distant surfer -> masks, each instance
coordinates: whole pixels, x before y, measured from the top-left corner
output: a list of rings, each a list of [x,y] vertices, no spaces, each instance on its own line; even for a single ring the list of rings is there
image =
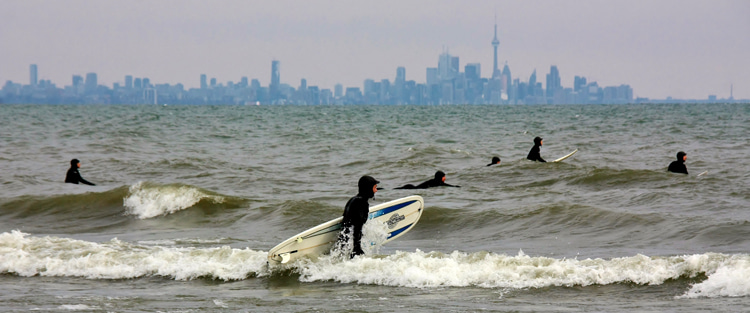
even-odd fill
[[[487,164],[487,166],[498,165],[500,164],[501,160],[499,157],[496,156],[491,159],[491,163],[489,164]]]
[[[66,174],[65,183],[69,183],[76,184],[82,183],[88,185],[95,186],[95,184],[88,181],[82,178],[79,172],[80,165],[80,161],[77,159],[72,159],[70,162],[71,167],[68,170]]]
[[[365,254],[361,247],[362,228],[368,218],[369,210],[369,206],[368,199],[373,198],[377,190],[377,184],[380,182],[368,175],[360,177],[358,184],[358,194],[352,198],[346,203],[342,221],[343,229],[339,235],[337,242],[337,247],[343,251],[350,239],[352,243],[352,250],[349,256],[351,259],[355,256]]]
[[[530,151],[527,157],[528,160],[543,162],[547,162],[541,157],[540,152],[540,148],[543,144],[543,139],[540,137],[535,137],[534,140],[534,145]]]
[[[676,156],[677,160],[674,161],[669,164],[668,169],[669,172],[677,173],[688,174],[688,172],[685,163],[687,156],[686,152],[680,151],[679,151]]]
[[[412,184],[408,184],[394,189],[424,189],[434,187],[446,186],[449,187],[459,187],[461,186],[456,186],[445,183],[446,177],[445,173],[441,171],[437,171],[434,178],[424,182],[416,186]]]

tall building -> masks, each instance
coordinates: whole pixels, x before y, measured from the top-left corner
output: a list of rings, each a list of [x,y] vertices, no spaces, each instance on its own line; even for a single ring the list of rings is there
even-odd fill
[[[78,87],[82,85],[83,83],[83,77],[79,75],[73,75],[72,78],[72,84],[74,87]]]
[[[126,75],[125,78],[125,88],[128,89],[132,89],[133,87],[133,76],[131,75]]]
[[[272,63],[271,78],[271,82],[269,86],[270,97],[272,101],[280,98],[280,62],[277,60],[273,60]]]
[[[438,68],[427,68],[426,71],[426,84],[429,86],[435,85],[439,84],[439,77]]]
[[[207,75],[205,74],[201,74],[200,77],[200,88],[203,89],[207,89],[208,85],[207,80]]]
[[[85,83],[85,87],[86,93],[91,93],[95,92],[98,85],[97,73],[88,73],[86,74]]]
[[[397,73],[396,78],[394,82],[396,104],[403,104],[407,101],[405,93],[405,67],[397,67]]]
[[[550,103],[551,97],[554,97],[556,91],[561,88],[561,83],[558,68],[553,64],[550,69],[550,73],[546,77],[546,91],[545,95]]]
[[[581,92],[587,84],[587,79],[584,77],[579,76],[575,76],[574,79],[574,92]]]
[[[439,56],[438,69],[439,80],[443,81],[447,80],[451,80],[455,78],[458,74],[458,67],[459,63],[458,61],[458,57],[453,57],[447,52],[445,52]]]
[[[36,87],[38,83],[38,78],[37,65],[35,64],[31,64],[30,67],[30,84],[32,87]]]
[[[465,69],[464,70],[466,79],[471,81],[472,80],[477,80],[481,79],[481,67],[480,63],[470,63],[465,65]]]
[[[334,96],[335,98],[339,98],[343,97],[343,85],[341,84],[336,84],[334,88]]]
[[[497,56],[498,52],[499,41],[497,37],[497,23],[495,20],[494,31],[494,37],[492,41],[493,49],[494,49],[493,60],[493,71],[492,78],[495,79],[499,78],[501,75],[501,73],[498,66],[498,60]]]

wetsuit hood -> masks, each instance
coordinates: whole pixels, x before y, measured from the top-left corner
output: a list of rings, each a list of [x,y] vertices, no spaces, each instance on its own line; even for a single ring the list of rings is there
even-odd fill
[[[535,137],[534,140],[535,145],[541,145],[541,143],[543,139],[544,138],[539,137]]]
[[[80,161],[77,159],[72,159],[70,162],[71,167],[77,167],[77,165]]]
[[[686,153],[682,151],[679,151],[676,156],[677,160],[681,162],[684,162],[683,157],[686,156]]]
[[[374,197],[373,187],[379,183],[376,179],[370,176],[366,175],[361,177],[358,183],[358,191],[359,195],[368,199]]]
[[[435,180],[438,181],[442,181],[442,178],[446,176],[444,172],[440,171],[437,171],[435,174]]]

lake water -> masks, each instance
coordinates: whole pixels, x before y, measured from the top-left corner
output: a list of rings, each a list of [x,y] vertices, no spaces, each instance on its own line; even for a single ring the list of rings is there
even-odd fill
[[[492,312],[745,312],[750,302],[750,104],[674,105],[506,106],[66,106],[0,105],[0,311],[163,312],[355,312]],[[341,215],[346,201],[356,194],[358,178],[370,174],[382,182],[372,205],[415,194],[425,198],[425,211],[413,230],[369,255],[342,262],[328,257],[268,268],[267,250],[296,233]],[[438,169],[448,174],[446,182],[462,187],[415,190],[393,190],[406,183],[416,184],[431,178]],[[536,135],[545,138],[540,154],[549,161],[579,148],[579,153],[561,163],[538,163],[525,160]],[[63,184],[65,173],[72,158],[81,159],[81,175],[98,186]],[[679,150],[687,152],[688,175],[668,173],[666,169]],[[500,166],[486,166],[494,155],[502,159]]]

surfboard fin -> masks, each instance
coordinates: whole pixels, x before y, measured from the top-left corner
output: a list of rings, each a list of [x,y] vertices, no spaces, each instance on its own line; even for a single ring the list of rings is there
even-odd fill
[[[280,263],[284,264],[290,261],[290,253],[283,253],[279,255],[282,259]]]

